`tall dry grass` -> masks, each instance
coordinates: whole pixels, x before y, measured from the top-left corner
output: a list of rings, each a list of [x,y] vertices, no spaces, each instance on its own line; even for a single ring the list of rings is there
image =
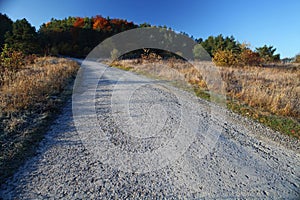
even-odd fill
[[[227,85],[227,95],[241,102],[265,112],[277,115],[293,117],[299,119],[300,119],[300,67],[295,66],[295,67],[288,66],[284,67],[280,66],[275,67],[253,67],[233,68],[219,67],[223,78]]]
[[[61,59],[48,57],[38,58],[32,64],[24,67],[18,71],[11,77],[4,77],[4,83],[0,89],[0,108],[1,112],[9,113],[18,112],[22,110],[31,109],[31,110],[44,107],[45,110],[48,105],[51,96],[61,92],[67,83],[68,78],[74,76],[78,68],[77,63],[65,59]]]

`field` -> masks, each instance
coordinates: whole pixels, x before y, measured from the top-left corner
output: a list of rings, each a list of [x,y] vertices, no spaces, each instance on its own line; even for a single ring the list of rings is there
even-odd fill
[[[134,60],[124,60],[114,61],[111,65],[122,69],[134,71],[140,73],[165,79],[188,83],[197,95],[203,98],[210,99],[210,95],[209,91],[220,92],[226,95],[226,106],[233,111],[248,117],[284,134],[300,139],[300,66],[294,64],[284,65],[276,64],[268,66],[258,67],[215,67],[211,62],[196,62],[190,63],[185,61],[173,59],[165,60],[148,60],[136,59]],[[212,65],[218,75],[217,79],[222,79],[224,89],[222,91],[218,88],[214,88],[214,83],[207,84],[210,80],[208,75],[210,71]]]
[[[77,63],[66,59],[50,57],[41,57],[39,58],[32,58],[32,61],[19,68],[15,71],[7,71],[2,78],[0,89],[0,178],[1,180],[10,175],[24,160],[28,156],[33,152],[35,146],[42,138],[49,125],[59,111],[65,100],[71,95],[72,89],[70,83],[74,78],[79,67]]]

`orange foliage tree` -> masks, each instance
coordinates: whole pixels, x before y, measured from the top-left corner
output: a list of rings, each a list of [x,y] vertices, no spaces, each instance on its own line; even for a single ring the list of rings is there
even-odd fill
[[[102,30],[111,31],[111,25],[109,21],[110,20],[106,20],[108,19],[102,17],[102,16],[97,15],[97,16],[93,18],[93,29],[96,30]]]
[[[75,22],[74,22],[73,26],[77,28],[80,28],[84,27],[85,24],[84,19],[84,18],[77,17]]]
[[[239,65],[248,66],[260,66],[262,63],[262,59],[259,54],[259,53],[251,51],[253,50],[247,49],[243,49],[239,56]]]
[[[110,20],[111,25],[113,28],[115,32],[119,32],[124,31],[129,29],[134,28],[134,23],[132,22],[128,22],[127,20],[119,19],[114,19]]]

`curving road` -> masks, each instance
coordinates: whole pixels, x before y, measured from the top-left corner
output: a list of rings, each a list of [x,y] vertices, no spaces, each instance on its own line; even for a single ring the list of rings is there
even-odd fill
[[[102,73],[95,87],[87,82],[92,80],[89,73],[83,72],[77,84],[85,86],[74,91],[73,102],[70,100],[45,137],[37,151],[37,155],[26,162],[6,184],[2,186],[0,194],[3,199],[166,199],[300,199],[300,165],[299,142],[287,147],[263,136],[273,135],[289,142],[287,138],[257,124],[232,113],[221,107],[195,97],[190,93],[177,89],[162,81],[150,79],[142,76],[112,68],[108,68],[104,65],[93,62],[86,62],[85,65]]]

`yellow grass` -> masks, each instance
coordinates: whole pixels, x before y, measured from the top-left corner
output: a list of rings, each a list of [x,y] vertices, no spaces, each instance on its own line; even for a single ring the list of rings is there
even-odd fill
[[[6,79],[5,83],[0,89],[1,94],[0,97],[0,108],[1,112],[17,112],[21,110],[28,109],[32,109],[36,108],[40,106],[48,100],[53,95],[60,92],[64,87],[67,82],[66,81],[69,77],[74,76],[79,66],[74,62],[64,59],[60,59],[47,57],[45,58],[37,58],[33,64],[29,66],[23,68],[14,75],[12,80]],[[44,104],[43,106],[48,106]]]
[[[280,67],[269,67],[265,68],[261,67],[229,68],[224,67],[220,67],[223,78],[227,85],[227,95],[235,99],[248,105],[269,113],[284,116],[288,116],[300,119],[300,67],[288,67],[284,68]]]

